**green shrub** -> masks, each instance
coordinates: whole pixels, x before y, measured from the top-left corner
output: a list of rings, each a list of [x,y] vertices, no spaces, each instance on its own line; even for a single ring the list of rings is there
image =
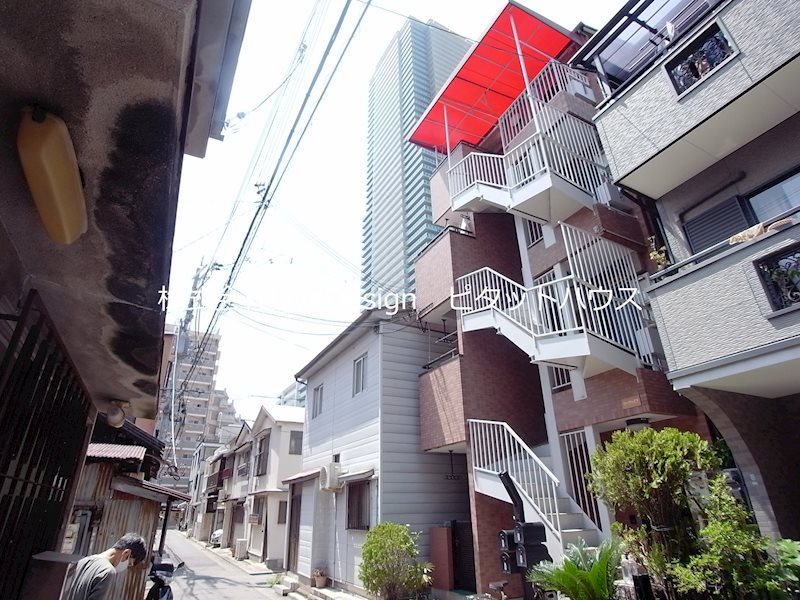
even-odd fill
[[[431,584],[432,564],[417,561],[418,551],[415,536],[411,534],[406,526],[385,521],[369,531],[362,548],[362,559],[359,569],[359,576],[366,590],[374,594],[382,596],[386,600],[396,600],[404,595],[413,595]]]

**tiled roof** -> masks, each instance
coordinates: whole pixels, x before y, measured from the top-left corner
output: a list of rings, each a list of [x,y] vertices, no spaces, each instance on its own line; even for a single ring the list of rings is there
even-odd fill
[[[146,447],[119,444],[97,443],[90,443],[87,450],[86,458],[96,458],[125,460],[132,459],[140,461],[144,459],[146,451]]]

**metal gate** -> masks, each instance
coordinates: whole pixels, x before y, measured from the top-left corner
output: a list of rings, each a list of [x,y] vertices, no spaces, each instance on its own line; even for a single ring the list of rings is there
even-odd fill
[[[455,589],[465,591],[476,592],[476,578],[473,535],[472,526],[471,522],[453,521],[451,525],[453,535],[454,559],[454,583]]]
[[[0,563],[2,570],[0,581],[0,598],[18,598],[31,555],[43,551],[58,551],[61,527],[70,509],[70,502],[91,430],[87,423],[91,410],[90,399],[37,293],[30,291],[20,316],[2,315],[2,319],[15,322],[14,331],[0,362],[0,463]]]

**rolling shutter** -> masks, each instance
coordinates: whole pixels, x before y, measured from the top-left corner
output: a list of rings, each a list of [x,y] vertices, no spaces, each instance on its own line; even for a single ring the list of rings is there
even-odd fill
[[[743,209],[739,197],[735,196],[715,206],[709,210],[694,218],[687,220],[684,225],[685,232],[693,253],[697,253],[733,236],[751,226]]]

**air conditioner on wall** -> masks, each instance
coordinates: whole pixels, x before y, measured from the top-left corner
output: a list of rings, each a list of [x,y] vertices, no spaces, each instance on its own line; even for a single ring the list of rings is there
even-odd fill
[[[331,463],[320,468],[319,483],[320,489],[324,491],[338,491],[342,486],[339,480],[340,466],[338,463]]]

